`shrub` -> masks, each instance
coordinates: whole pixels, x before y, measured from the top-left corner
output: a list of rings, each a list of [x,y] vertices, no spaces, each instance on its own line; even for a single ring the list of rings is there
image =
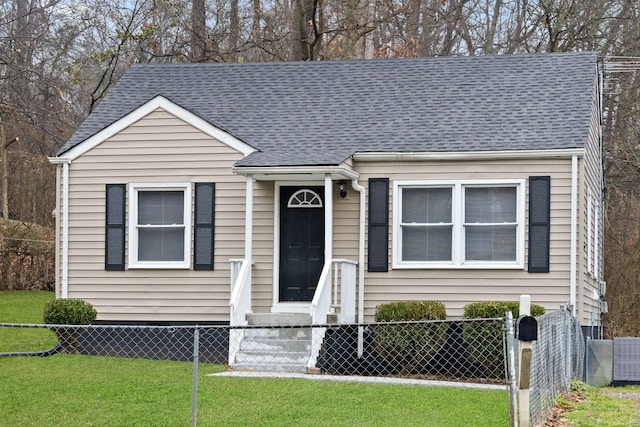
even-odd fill
[[[97,312],[93,306],[88,302],[78,299],[56,299],[45,304],[43,312],[43,319],[46,324],[63,325],[87,325],[92,323],[97,317]],[[73,354],[78,353],[80,345],[78,339],[81,329],[72,327],[56,327],[54,330],[59,339],[60,351]]]
[[[43,319],[46,324],[84,325],[90,324],[97,318],[97,312],[93,306],[88,302],[80,299],[56,299],[45,304],[43,314]]]
[[[519,316],[519,302],[511,301],[486,301],[467,304],[464,308],[463,314],[464,318],[470,319],[477,318],[500,318],[504,317],[507,311],[511,311],[515,319]],[[545,309],[541,305],[531,304],[531,315],[535,317],[541,316],[545,313]]]
[[[463,336],[468,345],[471,360],[484,367],[489,375],[497,375],[504,370],[503,322],[470,322],[463,325]],[[464,308],[462,316],[466,319],[481,319],[504,318],[506,311],[511,311],[515,319],[519,316],[519,303],[511,301],[487,301],[467,304]],[[531,312],[533,316],[540,316],[546,312],[541,305],[531,304]]]
[[[439,350],[446,340],[446,324],[440,322],[416,323],[389,325],[376,325],[375,330],[376,349],[387,365],[390,372],[408,374],[419,373],[433,355]],[[404,301],[379,305],[376,310],[375,322],[427,321],[442,320],[446,319],[446,308],[440,301]]]
[[[442,320],[446,319],[446,308],[440,301],[401,301],[378,305],[376,309],[375,322],[407,321],[436,320]]]

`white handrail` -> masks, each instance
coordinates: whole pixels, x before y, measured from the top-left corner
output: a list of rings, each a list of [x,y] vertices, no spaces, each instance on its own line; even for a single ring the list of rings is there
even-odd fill
[[[312,321],[312,324],[322,324],[326,323],[328,314],[331,306],[331,263],[327,263],[323,268],[322,272],[319,279],[310,308],[310,313]]]
[[[317,325],[327,324],[327,315],[332,311],[332,295],[334,305],[340,308],[339,319],[341,323],[351,323],[355,322],[356,302],[356,272],[357,262],[345,259],[334,259],[323,267],[310,308],[312,324]],[[326,328],[312,328],[312,341],[311,354],[307,365],[310,369],[315,367],[320,350]],[[338,302],[338,295],[341,296]]]
[[[250,263],[244,259],[242,260],[230,260],[231,264],[231,295],[229,303],[230,309],[230,326],[243,326],[247,324],[246,318],[246,314],[251,312],[251,298]],[[243,329],[231,329],[229,340],[229,365],[233,364],[241,342],[244,333]]]
[[[246,313],[251,311],[251,297],[250,274],[250,267],[247,260],[242,260],[241,265],[239,269],[231,268],[237,271],[237,276],[231,286],[232,290],[229,304],[230,308],[230,320],[231,326],[246,325]]]

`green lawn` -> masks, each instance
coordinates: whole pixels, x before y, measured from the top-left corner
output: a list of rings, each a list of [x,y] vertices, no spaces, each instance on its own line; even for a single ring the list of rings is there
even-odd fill
[[[45,303],[55,298],[53,292],[39,291],[12,291],[10,292],[0,292],[0,323],[16,323],[39,324],[43,323],[42,311]],[[57,338],[54,333],[46,329],[8,328],[0,328],[0,352],[14,352],[43,351],[51,348],[57,343]]]
[[[198,387],[198,424],[204,426],[475,426],[509,426],[506,391],[421,386],[331,382],[299,379],[237,378],[207,376],[207,374],[227,370],[224,365],[200,364]],[[59,354],[51,357],[0,357],[0,425],[15,426],[190,426],[191,419],[192,364],[187,362],[157,361]],[[48,296],[28,293],[14,294],[0,292],[0,322],[36,321]],[[0,333],[13,334],[16,330],[1,328]],[[0,340],[0,351],[4,351],[4,342]]]
[[[563,416],[567,426],[578,427],[624,427],[640,425],[640,413],[638,409],[638,404],[640,396],[640,386],[610,387],[597,388],[588,386],[582,383],[576,382],[568,394],[558,399],[558,403],[566,412]]]

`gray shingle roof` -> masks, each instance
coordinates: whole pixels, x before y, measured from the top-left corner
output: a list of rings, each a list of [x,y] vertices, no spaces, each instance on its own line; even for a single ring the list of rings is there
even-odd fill
[[[583,147],[587,139],[597,60],[596,52],[580,53],[337,61],[299,62],[176,64],[168,65],[135,65],[128,71],[57,154],[62,154],[154,97],[161,95],[260,150],[239,161],[238,166],[338,165],[355,152],[450,152],[465,151],[559,149]]]

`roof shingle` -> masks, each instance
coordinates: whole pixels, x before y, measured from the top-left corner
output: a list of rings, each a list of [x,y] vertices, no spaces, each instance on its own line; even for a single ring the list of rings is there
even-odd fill
[[[64,153],[159,94],[260,150],[239,161],[238,166],[338,165],[355,152],[435,152],[535,150],[578,148],[586,144],[596,72],[597,54],[593,51],[579,53],[336,61],[302,62],[167,64],[135,65],[126,73],[57,154]]]

